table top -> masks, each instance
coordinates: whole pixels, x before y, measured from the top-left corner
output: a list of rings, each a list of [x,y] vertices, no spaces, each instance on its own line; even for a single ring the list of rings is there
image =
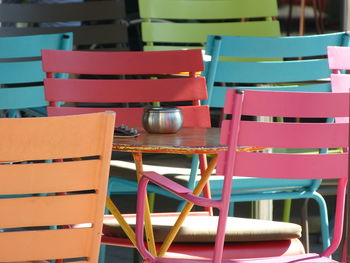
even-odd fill
[[[227,146],[219,144],[220,136],[220,128],[183,128],[175,134],[150,134],[141,128],[137,128],[140,133],[140,135],[134,138],[132,137],[114,137],[113,146],[113,151],[134,152],[173,153],[186,154],[214,154],[222,151],[227,150]]]

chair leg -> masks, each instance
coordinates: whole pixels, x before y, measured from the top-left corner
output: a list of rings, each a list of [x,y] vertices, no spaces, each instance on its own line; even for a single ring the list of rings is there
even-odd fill
[[[101,244],[100,247],[99,258],[98,262],[101,263],[105,263],[106,251],[106,246],[108,245]]]
[[[303,231],[303,234],[301,240],[305,249],[306,253],[309,253],[310,249],[309,244],[309,236],[308,219],[307,221],[308,215],[308,209],[307,211],[308,203],[309,199],[304,199],[302,208],[301,213],[301,223]]]
[[[290,217],[291,205],[292,201],[291,199],[287,199],[285,200],[284,201],[283,216],[282,221],[284,222],[288,222],[290,221]]]
[[[305,3],[306,5],[305,1],[307,0],[301,0],[300,5],[300,13],[299,30],[299,35],[301,36],[305,34]]]
[[[328,216],[327,207],[326,203],[324,199],[320,194],[316,193],[311,197],[315,200],[316,200],[319,206],[320,214],[321,227],[322,241],[323,249],[326,249],[330,244],[329,224]]]

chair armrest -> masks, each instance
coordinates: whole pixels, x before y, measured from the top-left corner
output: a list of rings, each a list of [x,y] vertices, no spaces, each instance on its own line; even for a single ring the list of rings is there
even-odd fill
[[[189,189],[167,178],[166,177],[155,172],[143,172],[142,175],[149,179],[151,182],[175,194],[186,194],[191,193],[193,192]]]

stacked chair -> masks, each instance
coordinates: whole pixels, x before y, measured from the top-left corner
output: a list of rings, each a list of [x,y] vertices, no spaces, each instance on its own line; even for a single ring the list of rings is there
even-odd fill
[[[207,97],[204,78],[196,76],[195,72],[203,70],[202,54],[200,50],[189,50],[142,52],[107,52],[61,51],[43,50],[43,68],[48,77],[44,80],[46,98],[50,103],[48,114],[52,116],[112,110],[117,113],[116,125],[123,123],[132,127],[141,126],[141,119],[143,107],[133,108],[96,108],[57,106],[56,101],[75,102],[111,103],[122,102],[140,102],[145,103],[155,101],[163,102],[194,101],[194,105],[180,106],[184,114],[184,127],[210,127],[210,122],[208,106],[201,106],[198,100],[205,100]],[[258,256],[267,256],[301,254],[305,250],[298,239],[301,229],[296,224],[261,221],[260,231],[251,236],[248,229],[240,229],[244,235],[249,235],[249,242],[229,242],[227,249],[226,258],[242,254],[249,255],[253,246]],[[105,219],[103,242],[108,244],[122,246],[134,246],[128,239],[117,222],[110,216]],[[130,77],[125,79],[55,79],[54,74],[59,72],[86,74],[109,75],[124,74]],[[185,243],[180,242],[172,246],[169,253],[179,253],[185,250],[189,257],[207,254],[208,246],[204,248],[194,248]],[[158,228],[163,236],[171,226],[176,214],[169,217],[164,230],[164,224],[153,224],[154,229]],[[202,215],[199,217],[210,221],[203,222],[203,226],[195,231],[206,231],[208,227],[207,222],[215,221],[216,217]],[[206,242],[213,243],[216,234],[215,227],[207,237]],[[149,78],[131,79],[131,75],[145,75]],[[199,233],[184,233],[189,236],[190,240]],[[135,221],[135,216],[128,216],[127,222]],[[156,235],[155,240],[160,244],[163,240]],[[237,219],[243,222],[249,223],[251,219]],[[155,79],[148,77],[155,74],[159,77]],[[177,75],[179,72],[189,72],[186,74]],[[266,236],[262,237],[263,232],[268,232]],[[267,244],[261,240],[269,240]],[[236,223],[236,219],[230,219]]]
[[[0,174],[1,178],[0,195],[0,205],[2,212],[0,220],[0,241],[1,247],[0,262],[26,262],[50,260],[61,260],[68,259],[83,262],[95,263],[98,259],[102,225],[109,170],[115,115],[110,113],[98,113],[78,116],[33,118],[0,118],[1,131],[0,154]],[[56,162],[44,162],[51,159],[61,160]]]
[[[42,70],[41,59],[41,49],[57,49],[72,50],[73,37],[72,33],[58,33],[56,34],[51,34],[27,36],[9,37],[0,37],[0,44],[0,109],[5,117],[38,116],[45,116],[47,112],[45,108],[48,104],[44,96],[43,79],[45,75]],[[65,77],[62,73],[59,77]]]
[[[224,176],[221,199],[211,199],[195,196],[191,190],[166,179],[159,180],[160,175],[154,172],[144,172],[139,185],[136,228],[137,244],[145,262],[216,262],[234,262],[238,263],[257,262],[295,263],[318,262],[337,262],[329,258],[337,249],[341,241],[343,226],[346,186],[348,178],[348,153],[305,154],[257,152],[248,152],[236,151],[241,146],[252,146],[278,148],[348,148],[349,132],[349,123],[338,123],[266,122],[242,120],[242,116],[274,116],[308,118],[326,118],[349,117],[349,93],[322,93],[239,90],[232,90],[227,91],[224,113],[232,117],[224,121],[221,133],[221,143],[229,146],[228,151],[219,153],[217,173]],[[226,261],[223,255],[227,250],[228,242],[224,242],[228,237],[225,233],[225,227],[231,227],[236,223],[228,221],[232,218],[227,216],[231,193],[232,185],[236,176],[244,176],[265,178],[292,179],[338,179],[337,198],[334,233],[332,243],[321,254],[309,253],[295,256],[259,257],[252,247],[248,256],[240,254]],[[185,249],[174,257],[161,257],[153,255],[145,248],[143,226],[146,189],[149,181],[162,187],[190,202],[199,205],[216,207],[219,211],[215,245],[211,249],[212,255],[208,258],[189,258]],[[206,247],[207,244],[193,242],[187,246],[194,249],[195,245]],[[260,222],[256,219],[252,219],[251,228]],[[202,218],[198,218],[195,224],[200,224]],[[243,227],[238,221],[236,227]]]
[[[0,22],[2,25],[0,28],[0,36],[16,36],[57,33],[74,32],[74,45],[75,49],[86,50],[128,50],[128,33],[127,29],[125,5],[124,0],[104,0],[102,1],[96,0],[94,1],[83,1],[80,3],[68,3],[64,4],[56,3],[30,3],[26,4],[18,3],[4,3],[0,4]]]

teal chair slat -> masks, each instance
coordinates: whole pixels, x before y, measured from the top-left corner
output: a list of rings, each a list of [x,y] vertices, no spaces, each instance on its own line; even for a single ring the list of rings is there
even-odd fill
[[[319,84],[297,85],[275,86],[271,86],[251,87],[247,87],[239,86],[235,87],[213,86],[211,90],[213,95],[214,94],[216,95],[211,96],[210,105],[210,107],[221,108],[222,108],[222,103],[225,99],[227,89],[232,89],[232,88],[236,89],[259,90],[283,91],[292,92],[290,91],[299,92],[331,92],[331,87],[330,83],[323,83]]]
[[[278,14],[277,2],[268,0],[244,0],[244,2],[240,0],[217,0],[213,1],[201,0],[179,0],[175,1],[167,0],[139,0],[140,12],[141,17],[173,19],[223,19],[260,17],[277,16]],[[182,10],[182,12],[178,12],[178,10]],[[197,11],[201,9],[201,13]]]
[[[51,34],[43,35],[21,36],[5,36],[0,38],[0,108],[3,112],[8,111],[7,117],[17,117],[22,115],[18,112],[26,112],[28,116],[45,116],[46,112],[45,108],[48,104],[44,95],[44,90],[41,84],[46,74],[42,71],[41,58],[41,49],[58,49],[71,50],[73,45],[73,34],[69,32],[67,33]],[[58,77],[66,77],[63,74]]]
[[[311,60],[306,60],[266,62],[238,62],[218,61],[215,81],[222,82],[245,83],[274,83],[311,81],[324,78],[330,75],[331,72],[328,68],[328,63],[327,59],[315,59]]]
[[[71,33],[67,33],[65,34],[54,34],[38,35],[34,35],[30,37],[25,36],[9,37],[1,37],[0,46],[0,59],[13,58],[36,57],[41,57],[40,49],[60,49],[67,50],[71,49],[72,45],[73,37]]]
[[[41,61],[39,60],[37,61],[33,61],[11,62],[12,63],[4,62],[0,62],[0,73],[1,71],[0,80],[1,84],[9,84],[24,83],[37,82],[42,81],[46,74],[42,70],[41,65]]]
[[[34,87],[12,88],[0,88],[0,110],[16,110],[28,108],[34,108],[38,107],[47,106],[48,102],[45,99],[43,86],[38,86]]]
[[[221,35],[222,41],[220,41],[220,56],[235,57],[241,57],[280,58],[293,58],[307,56],[316,56],[325,55],[325,53],[327,46],[338,46],[347,45],[348,37],[343,33],[331,33],[333,34],[316,35],[304,36],[302,42],[298,36],[294,37],[283,37],[279,38],[261,37],[254,39],[260,43],[257,45],[253,38],[250,42],[244,37],[236,37],[234,41],[230,41],[230,36]],[[215,36],[213,35],[208,36],[208,41],[205,49],[207,54],[212,54],[216,43],[214,40]]]
[[[251,37],[229,36],[208,36],[205,52],[207,60],[203,74],[207,78],[208,100],[203,102],[211,107],[223,108],[225,93],[227,89],[244,89],[309,92],[332,92],[329,81],[330,73],[327,58],[327,45],[336,45],[340,46],[349,45],[349,36],[345,32],[310,36],[286,37]],[[322,180],[303,180],[282,182],[278,180],[267,181],[254,178],[234,178],[232,202],[270,199],[275,200],[287,198],[295,199],[304,198],[313,198],[319,204],[323,243],[325,249],[329,244],[329,234],[327,209],[325,201],[316,191]],[[218,178],[211,180],[211,190],[214,196],[219,194],[222,181]],[[238,59],[251,57],[256,62],[237,62]],[[320,149],[321,154],[324,149]]]

